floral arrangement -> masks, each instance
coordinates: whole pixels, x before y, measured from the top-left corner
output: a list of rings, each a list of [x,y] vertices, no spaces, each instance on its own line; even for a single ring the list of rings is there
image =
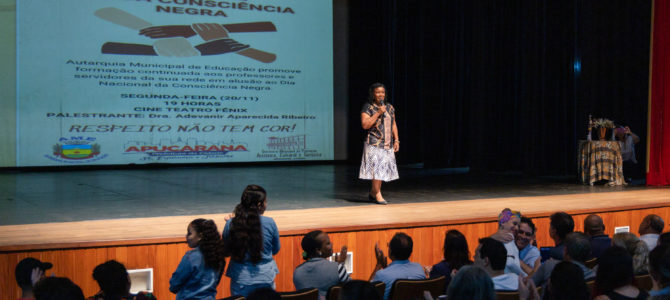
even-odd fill
[[[593,127],[598,128],[615,128],[615,125],[613,121],[605,118],[600,118],[598,119],[594,119],[593,122]]]

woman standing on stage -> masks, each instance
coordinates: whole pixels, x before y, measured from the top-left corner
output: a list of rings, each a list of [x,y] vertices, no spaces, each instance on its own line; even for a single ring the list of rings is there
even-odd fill
[[[248,185],[242,194],[241,201],[234,210],[234,217],[228,220],[224,228],[222,236],[231,259],[225,275],[231,278],[230,288],[231,294],[247,297],[253,290],[261,288],[275,288],[274,278],[279,272],[277,265],[273,257],[280,249],[279,235],[277,226],[273,219],[262,215],[267,207],[266,191],[258,185]]]
[[[399,140],[395,117],[395,110],[393,106],[387,103],[385,86],[380,83],[375,83],[370,86],[368,100],[363,106],[361,113],[361,122],[363,129],[367,130],[367,136],[365,140],[362,160],[360,169],[359,178],[364,179],[372,180],[371,189],[369,193],[369,200],[381,204],[387,204],[381,193],[381,185],[382,181],[391,181],[399,178],[394,153],[399,150]]]

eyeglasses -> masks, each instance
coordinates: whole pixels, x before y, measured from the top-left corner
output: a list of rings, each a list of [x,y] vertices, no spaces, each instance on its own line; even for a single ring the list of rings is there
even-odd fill
[[[520,234],[524,235],[528,237],[532,237],[533,233],[531,232],[524,231],[519,229],[517,232]]]

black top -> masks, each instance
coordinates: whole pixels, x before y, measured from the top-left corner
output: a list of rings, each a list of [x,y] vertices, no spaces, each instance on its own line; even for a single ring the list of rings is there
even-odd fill
[[[445,288],[447,288],[452,278],[451,277],[452,268],[451,267],[447,261],[444,260],[432,266],[429,276],[430,279],[436,278],[441,276],[445,276],[446,281]]]
[[[379,117],[376,122],[372,127],[368,129],[368,133],[365,142],[366,143],[372,146],[384,148],[387,140],[393,139],[392,132],[392,128],[386,128],[384,120],[387,114],[390,116],[390,126],[394,125],[395,119],[395,111],[394,107],[390,104],[386,103],[387,113]],[[367,102],[362,106],[361,112],[371,116],[377,112],[380,108],[378,105]],[[390,142],[391,148],[394,141],[391,140]],[[386,135],[390,133],[391,137]]]
[[[557,260],[563,260],[563,258],[564,244],[562,243],[558,245],[557,245],[550,250],[550,258],[553,258]]]
[[[612,240],[609,236],[605,235],[597,235],[590,238],[592,253],[592,258],[599,258],[605,250],[611,247]]]

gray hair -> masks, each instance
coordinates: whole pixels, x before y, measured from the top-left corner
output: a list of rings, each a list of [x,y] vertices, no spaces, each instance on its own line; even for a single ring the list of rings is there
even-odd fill
[[[612,239],[612,243],[614,246],[618,246],[627,250],[628,253],[632,256],[634,273],[637,274],[643,274],[648,272],[649,258],[649,251],[648,247],[645,242],[639,239],[635,234],[628,232],[621,232],[613,235]]]
[[[476,266],[463,266],[454,277],[451,281],[447,291],[447,299],[452,300],[470,299],[475,300],[496,300],[496,296],[493,283],[491,278],[485,270]]]

